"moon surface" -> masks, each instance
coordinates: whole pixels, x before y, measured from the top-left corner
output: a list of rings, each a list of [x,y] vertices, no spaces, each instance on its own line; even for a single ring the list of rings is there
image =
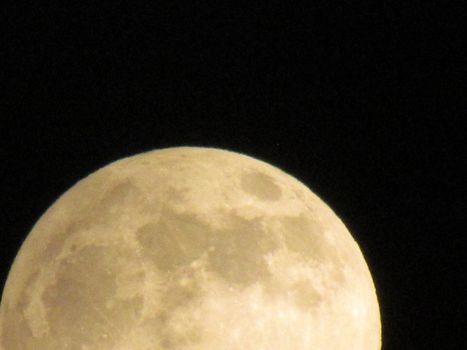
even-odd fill
[[[376,350],[381,348],[381,325],[377,298],[371,275],[360,249],[344,225],[331,209],[301,182],[277,168],[255,158],[221,149],[197,147],[175,147],[152,151],[119,160],[102,168],[80,181],[60,197],[39,219],[23,244],[13,264],[4,289],[0,309],[0,350],[309,350]]]

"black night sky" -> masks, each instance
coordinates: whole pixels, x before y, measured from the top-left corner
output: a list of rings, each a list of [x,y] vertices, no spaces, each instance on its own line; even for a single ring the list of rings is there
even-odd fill
[[[312,1],[305,4],[290,2],[220,2],[80,1],[37,1],[7,0],[0,5],[0,128],[0,246],[2,287],[15,254],[32,226],[56,198],[84,176],[110,162],[145,150],[183,145],[220,147],[250,155],[279,167],[304,182],[334,209],[351,231],[367,258],[379,295],[383,326],[383,349],[465,349],[465,266],[461,259],[466,250],[464,198],[460,199],[465,177],[460,176],[465,134],[462,121],[466,113],[465,57],[460,54],[466,41],[461,29],[463,6],[422,1],[400,2],[348,2]]]

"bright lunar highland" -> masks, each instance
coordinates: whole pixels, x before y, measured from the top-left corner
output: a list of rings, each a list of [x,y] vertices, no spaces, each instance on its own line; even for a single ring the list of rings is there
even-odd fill
[[[381,327],[378,303],[372,278],[360,249],[344,225],[331,209],[301,182],[277,168],[249,156],[215,148],[175,147],[143,153],[111,163],[80,181],[64,194],[43,214],[24,242],[13,264],[3,292],[0,311],[0,350],[377,350],[381,348]]]

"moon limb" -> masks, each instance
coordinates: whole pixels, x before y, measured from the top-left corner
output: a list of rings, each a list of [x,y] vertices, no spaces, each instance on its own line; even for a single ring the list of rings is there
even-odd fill
[[[359,248],[341,221],[318,197],[296,179],[277,168],[256,159],[224,150],[192,147],[179,147],[145,153],[117,161],[88,176],[70,189],[46,212],[33,229],[18,254],[7,281],[0,310],[0,349],[163,349],[259,349],[379,349],[381,345],[379,310],[371,276]]]

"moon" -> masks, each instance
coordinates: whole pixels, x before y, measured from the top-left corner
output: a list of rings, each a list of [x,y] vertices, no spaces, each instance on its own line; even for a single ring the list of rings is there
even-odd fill
[[[0,310],[0,350],[300,350],[375,350],[381,348],[381,324],[377,297],[371,274],[359,247],[337,215],[316,195],[296,178],[261,160],[227,150],[199,147],[175,147],[146,152],[111,163],[78,182],[60,197],[35,224],[15,258],[2,295]]]

